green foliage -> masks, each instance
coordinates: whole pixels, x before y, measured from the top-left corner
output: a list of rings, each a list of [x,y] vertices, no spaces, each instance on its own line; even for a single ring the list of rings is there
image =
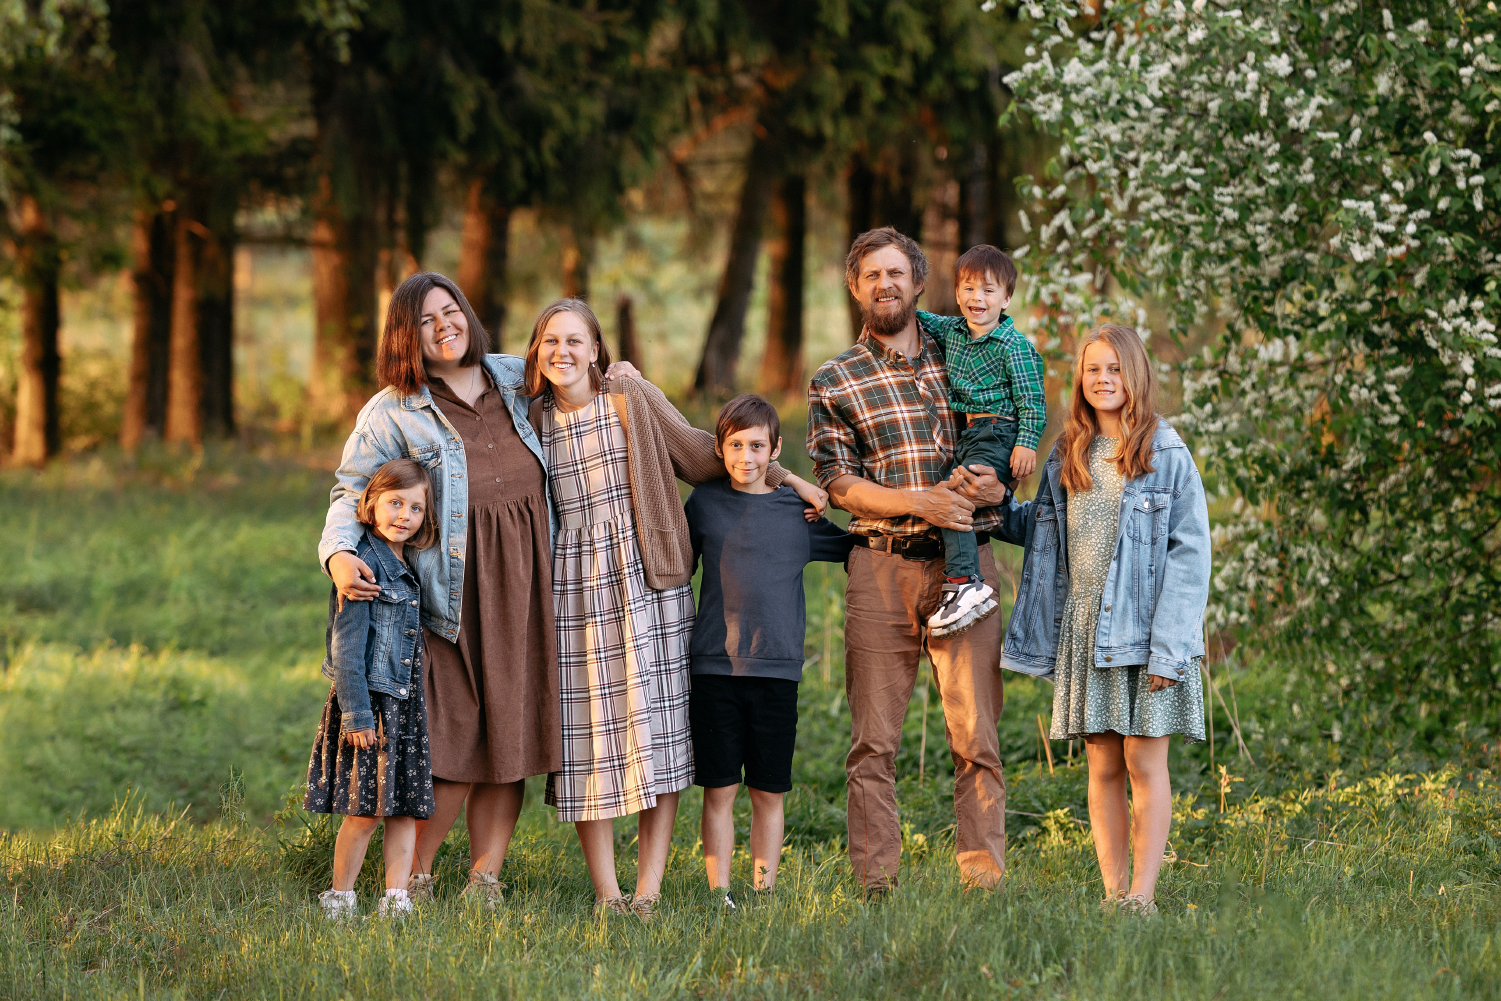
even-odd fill
[[[1223,322],[1225,337],[1185,369],[1185,428],[1223,486],[1241,498],[1220,536],[1210,622],[1353,652],[1355,687],[1401,701],[1428,696],[1489,702],[1501,665],[1501,427],[1501,353],[1495,339],[1501,277],[1494,189],[1500,179],[1501,17],[1486,3],[1254,2],[1229,10],[1218,4],[1125,0],[1070,28],[1068,3],[1024,4],[1034,17],[1060,17],[1038,31],[1037,59],[1009,78],[1023,110],[1064,142],[1047,184],[1022,182],[1043,222],[1029,266],[1050,330],[1091,325],[1109,316],[1144,325],[1146,313],[1131,298],[1107,295],[1111,276],[1122,291],[1164,304],[1174,337],[1202,323]]]

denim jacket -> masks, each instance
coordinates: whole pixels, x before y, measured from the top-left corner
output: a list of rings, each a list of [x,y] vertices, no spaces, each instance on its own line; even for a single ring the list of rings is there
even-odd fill
[[[1095,647],[1095,669],[1146,664],[1150,674],[1180,681],[1204,652],[1202,620],[1207,601],[1211,567],[1210,531],[1205,493],[1190,451],[1174,429],[1162,420],[1153,438],[1153,471],[1124,483],[1117,541],[1102,597]],[[1060,482],[1062,458],[1056,445],[1044,468],[1041,486],[1034,501],[1010,503],[994,536],[1026,548],[1021,580],[1004,644],[1002,667],[1030,675],[1052,677],[1064,605],[1070,590],[1067,556],[1067,495]]]
[[[358,498],[371,476],[386,462],[407,456],[421,462],[429,471],[434,491],[429,517],[438,519],[439,544],[416,552],[411,561],[421,585],[422,624],[451,641],[456,641],[459,628],[468,516],[467,467],[463,440],[434,402],[427,386],[408,396],[388,387],[375,394],[362,409],[344,449],[319,546],[319,560],[326,573],[330,557],[340,551],[356,551],[364,527],[354,517]],[[541,444],[527,417],[531,398],[522,393],[524,360],[512,355],[488,354],[483,363],[507,405],[520,438],[546,467]],[[549,513],[550,529],[556,533],[555,514]]]
[[[413,570],[393,553],[386,542],[366,527],[354,553],[371,568],[382,591],[371,601],[344,600],[341,605],[336,587],[331,589],[323,675],[334,682],[342,714],[341,731],[349,732],[375,728],[369,692],[373,690],[402,699],[408,698],[411,684],[423,684],[421,677],[414,677],[414,661],[420,637],[419,585]]]

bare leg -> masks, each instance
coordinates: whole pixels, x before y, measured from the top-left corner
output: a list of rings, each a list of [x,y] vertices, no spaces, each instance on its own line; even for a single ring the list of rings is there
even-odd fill
[[[1133,812],[1131,834],[1133,865],[1130,894],[1154,901],[1155,889],[1172,820],[1172,797],[1168,763],[1169,737],[1124,737],[1124,760],[1129,771]]]
[[[468,796],[466,816],[471,845],[471,868],[497,876],[501,869],[522,808],[524,797],[524,781],[502,784],[476,783]]]
[[[1127,890],[1129,858],[1129,817],[1126,792],[1126,767],[1122,735],[1112,732],[1085,736],[1085,742],[1089,768],[1088,793],[1090,822],[1106,896]]]
[[[381,817],[345,816],[336,839],[333,870],[333,889],[341,891],[352,890],[364,861],[367,849],[374,832],[381,822]]]
[[[638,813],[638,870],[635,896],[649,897],[659,893],[669,853],[679,797],[678,792],[657,795],[657,805]]]
[[[575,826],[597,898],[601,900],[622,896],[615,868],[613,823],[611,819],[576,822]]]
[[[412,869],[416,838],[416,819],[411,817],[386,817],[383,841],[383,853],[386,870],[386,885],[388,889],[406,889]]]
[[[737,784],[728,786],[704,789],[701,829],[707,877],[711,888],[729,888],[734,839],[733,805],[739,788]]]
[[[767,792],[750,787],[752,807],[751,846],[753,858],[753,887],[758,890],[770,890],[775,884],[783,843],[785,826],[784,805],[784,794]]]
[[[471,789],[470,784],[448,782],[434,778],[434,789],[435,811],[429,819],[416,821],[416,835],[414,865],[414,872],[430,875],[436,854],[453,826]]]

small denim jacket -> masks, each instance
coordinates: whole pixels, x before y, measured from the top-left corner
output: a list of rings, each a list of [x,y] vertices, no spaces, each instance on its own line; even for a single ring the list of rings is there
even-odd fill
[[[1153,439],[1153,471],[1125,482],[1117,541],[1102,597],[1093,666],[1102,669],[1146,664],[1150,674],[1180,681],[1204,653],[1203,624],[1211,571],[1211,542],[1206,500],[1198,470],[1187,446],[1167,421],[1161,421]],[[1002,667],[1032,676],[1053,677],[1064,605],[1071,589],[1067,561],[1067,494],[1060,482],[1062,458],[1057,445],[1048,459],[1036,499],[1002,507],[1002,524],[990,534],[1026,548],[1021,580],[1004,643]]]
[[[458,639],[468,516],[467,467],[464,442],[424,386],[416,393],[405,396],[389,386],[376,393],[362,409],[344,449],[318,550],[320,565],[326,573],[330,557],[339,551],[355,551],[364,528],[354,515],[358,499],[369,479],[386,462],[403,457],[415,459],[428,469],[434,492],[429,517],[437,518],[438,543],[415,553],[411,561],[421,585],[422,624],[452,642]],[[513,355],[487,354],[483,363],[508,407],[521,440],[546,468],[541,443],[527,418],[531,399],[523,393],[524,360]],[[549,490],[546,486],[551,535],[557,528]]]
[[[343,600],[341,609],[337,587],[331,589],[323,676],[333,681],[342,713],[341,730],[346,733],[376,727],[369,694],[372,690],[405,700],[412,684],[422,684],[422,679],[414,676],[414,662],[420,638],[419,584],[413,569],[396,557],[386,542],[367,527],[354,553],[373,570],[381,594],[369,601]]]

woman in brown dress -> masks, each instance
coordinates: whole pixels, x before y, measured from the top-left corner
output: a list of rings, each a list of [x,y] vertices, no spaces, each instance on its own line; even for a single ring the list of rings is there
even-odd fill
[[[522,806],[525,777],[554,771],[560,766],[560,703],[551,573],[551,514],[541,446],[528,421],[522,359],[487,353],[486,333],[458,287],[443,275],[422,272],[404,281],[392,296],[377,365],[384,388],[362,410],[344,453],[319,554],[342,595],[359,600],[379,597],[368,568],[352,552],[349,501],[383,462],[406,455],[428,468],[435,492],[432,515],[440,526],[441,540],[417,561],[427,666],[425,682],[436,810],[418,825],[415,870],[409,891],[418,900],[431,896],[433,858],[466,802],[472,871],[464,894],[494,905],[500,891],[498,876]]]

